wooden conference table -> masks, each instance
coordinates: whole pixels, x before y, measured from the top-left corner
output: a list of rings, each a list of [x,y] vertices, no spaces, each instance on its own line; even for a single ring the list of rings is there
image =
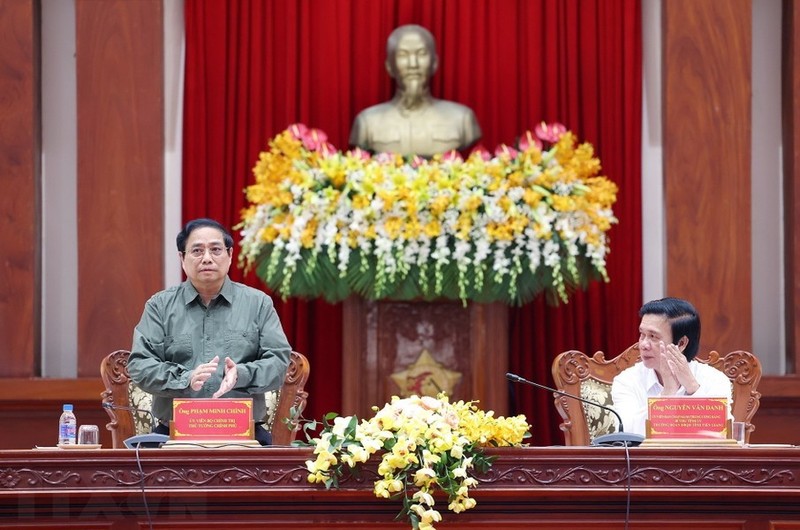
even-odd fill
[[[282,528],[303,529],[336,528],[411,528],[407,523],[394,521],[400,502],[374,498],[372,487],[376,467],[367,467],[359,480],[350,479],[338,490],[327,490],[306,480],[305,461],[312,456],[309,448],[275,447],[243,449],[149,449],[135,450],[0,450],[0,528],[148,528],[148,512],[154,528]],[[775,530],[800,529],[800,447],[759,446],[740,448],[630,448],[630,528]],[[628,475],[624,448],[563,447],[492,449],[498,457],[491,471],[482,477],[474,494],[478,507],[457,515],[446,510],[446,499],[436,499],[444,518],[438,529],[484,528],[501,529],[556,528],[625,528]]]

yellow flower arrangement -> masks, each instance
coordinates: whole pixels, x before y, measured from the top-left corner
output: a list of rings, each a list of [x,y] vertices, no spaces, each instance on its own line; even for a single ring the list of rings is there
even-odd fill
[[[414,396],[402,399],[395,397],[372,417],[359,423],[356,416],[342,417],[331,414],[325,417],[325,425],[319,437],[312,440],[316,459],[306,462],[309,482],[323,484],[328,488],[336,488],[346,473],[357,472],[359,466],[380,452],[378,468],[379,479],[374,482],[374,494],[381,498],[401,498],[403,504],[398,518],[407,517],[414,529],[435,530],[434,523],[441,521],[442,515],[435,507],[434,493],[438,489],[447,495],[449,511],[459,513],[475,506],[476,502],[469,492],[478,484],[472,473],[485,473],[491,466],[492,458],[484,454],[483,447],[519,446],[530,429],[524,416],[494,418],[493,412],[480,411],[474,402],[451,402],[444,393],[435,398]]]
[[[573,134],[560,125],[542,125],[522,135],[516,147],[500,145],[493,155],[478,148],[464,161],[455,151],[425,159],[383,154],[372,156],[358,149],[340,153],[327,141],[324,132],[295,124],[272,139],[254,167],[255,183],[245,189],[249,206],[242,211],[240,266],[254,268],[267,285],[282,296],[321,297],[335,302],[355,293],[371,299],[426,299],[441,298],[522,304],[544,291],[553,299],[567,300],[568,292],[594,279],[606,279],[607,232],[616,221],[612,211],[618,189],[615,184],[599,174],[601,165],[589,143],[578,144]]]

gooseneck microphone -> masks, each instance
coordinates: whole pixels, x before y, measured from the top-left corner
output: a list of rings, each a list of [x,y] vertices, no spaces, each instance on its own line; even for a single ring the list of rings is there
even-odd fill
[[[534,382],[512,373],[506,373],[506,378],[512,382],[528,384],[537,388],[552,392],[556,394],[565,396],[587,404],[598,407],[611,413],[618,419],[618,432],[606,434],[593,439],[590,445],[637,446],[644,440],[644,436],[637,434],[624,432],[622,417],[612,408],[601,403],[583,398],[579,396],[538,383]]]
[[[129,437],[123,442],[128,449],[135,448],[139,446],[144,447],[159,447],[169,440],[169,436],[164,434],[152,433],[145,433]],[[158,422],[151,410],[134,407],[117,405],[110,403],[102,403],[102,407],[113,410],[123,410],[131,412],[136,412],[149,415],[151,419],[151,426],[155,427]]]
[[[133,412],[137,412],[149,415],[151,420],[151,424],[154,428],[157,423],[158,423],[154,415],[151,410],[134,407],[118,405],[111,403],[102,403],[102,407],[114,410],[123,410]]]

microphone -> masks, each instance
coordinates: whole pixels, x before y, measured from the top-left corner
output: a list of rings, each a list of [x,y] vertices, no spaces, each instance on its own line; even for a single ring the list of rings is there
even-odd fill
[[[618,432],[599,436],[592,440],[591,445],[634,446],[638,446],[644,440],[644,436],[637,434],[624,432],[623,424],[621,416],[612,408],[606,405],[593,401],[538,383],[528,380],[518,375],[511,373],[506,373],[506,378],[511,381],[517,383],[524,383],[556,394],[565,396],[590,405],[598,407],[611,413],[618,419]]]
[[[169,436],[164,434],[152,433],[145,433],[129,437],[123,442],[127,448],[131,449],[139,446],[148,447],[159,447],[169,440]],[[150,415],[152,428],[156,426],[158,422],[151,410],[127,406],[116,405],[112,403],[104,403],[101,404],[105,408],[113,410],[122,410],[146,414]]]
[[[151,420],[151,424],[154,428],[158,422],[151,410],[134,407],[118,405],[111,403],[104,402],[102,405],[105,408],[115,410],[123,410],[132,412],[136,412],[149,415]]]

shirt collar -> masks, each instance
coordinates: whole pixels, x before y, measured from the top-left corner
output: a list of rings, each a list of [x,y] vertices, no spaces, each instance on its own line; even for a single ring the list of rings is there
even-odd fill
[[[184,303],[188,305],[200,297],[199,293],[191,282],[188,279],[183,282],[183,293]],[[222,298],[229,304],[232,302],[234,293],[232,282],[228,276],[226,276],[221,289],[217,298]]]
[[[646,375],[645,386],[647,392],[650,396],[652,391],[657,391],[659,394],[663,387],[659,382],[656,373],[654,369],[646,368]]]
[[[218,298],[220,297],[224,299],[228,304],[232,303],[234,294],[234,290],[232,282],[227,275],[224,280],[223,285],[220,291]]]
[[[655,370],[651,369],[645,368],[646,372],[645,381],[646,390],[649,395],[658,395],[663,389],[663,385],[658,380]],[[697,373],[694,368],[696,365],[694,360],[688,362],[693,374]],[[679,391],[683,391],[683,386],[680,386]]]

